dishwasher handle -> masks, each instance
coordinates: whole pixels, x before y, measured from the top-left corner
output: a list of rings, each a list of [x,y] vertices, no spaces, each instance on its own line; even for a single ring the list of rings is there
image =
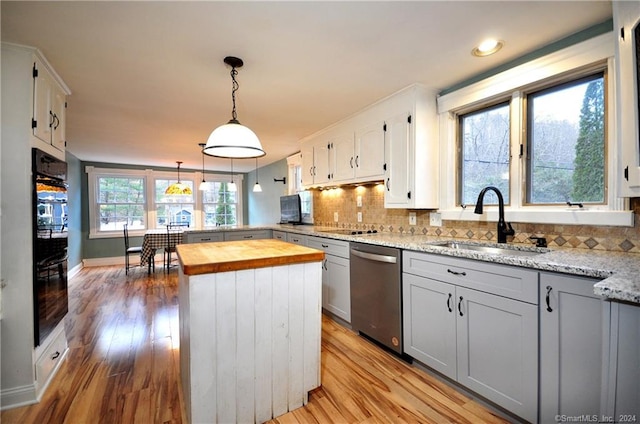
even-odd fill
[[[372,253],[364,252],[351,248],[350,250],[352,255],[365,259],[379,262],[390,263],[394,264],[397,263],[397,257],[394,256],[382,255]]]

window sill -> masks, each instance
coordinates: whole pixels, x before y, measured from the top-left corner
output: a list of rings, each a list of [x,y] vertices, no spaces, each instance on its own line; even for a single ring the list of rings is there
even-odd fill
[[[505,218],[506,222],[573,225],[615,226],[628,227],[634,227],[634,215],[632,211],[613,211],[595,210],[586,208],[582,209],[574,208],[568,209],[517,209],[505,208]],[[478,221],[485,221],[494,222],[498,220],[498,207],[485,206],[483,215],[474,214],[473,210],[474,206],[470,205],[464,210],[460,208],[443,210],[439,211],[443,220]]]

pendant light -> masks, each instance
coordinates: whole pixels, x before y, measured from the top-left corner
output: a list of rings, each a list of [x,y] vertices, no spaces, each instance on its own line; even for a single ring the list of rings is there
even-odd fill
[[[209,189],[210,185],[210,183],[206,182],[205,178],[204,157],[204,153],[203,149],[205,145],[205,143],[200,143],[197,145],[199,145],[202,151],[202,181],[199,186],[199,191],[205,191]]]
[[[232,118],[227,123],[216,128],[209,137],[203,152],[212,156],[226,158],[247,158],[260,157],[266,155],[258,138],[254,132],[248,128],[240,124],[237,118],[235,99],[235,94],[239,87],[239,85],[235,78],[238,72],[236,68],[242,67],[243,63],[242,59],[235,57],[229,56],[224,58],[224,62],[232,68],[231,72],[232,84]]]
[[[168,186],[165,192],[165,195],[192,195],[192,190],[188,185],[181,183],[180,178],[180,169],[181,161],[176,161],[177,165],[178,178],[176,183],[174,183]]]
[[[258,178],[258,161],[257,157],[255,158],[256,162],[256,182],[253,188],[253,192],[262,192],[262,189],[259,183]]]
[[[228,186],[228,191],[231,192],[235,192],[237,191],[237,187],[233,179],[233,158],[231,158],[231,181]]]

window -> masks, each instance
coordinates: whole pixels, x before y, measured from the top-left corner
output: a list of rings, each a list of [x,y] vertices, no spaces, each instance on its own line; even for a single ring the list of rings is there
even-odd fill
[[[495,221],[498,217],[497,207],[489,207],[479,216],[467,205],[474,204],[481,189],[489,185],[497,186],[507,199],[506,218],[510,222],[587,225],[634,226],[628,199],[619,197],[622,173],[618,159],[619,146],[616,141],[615,115],[616,62],[614,57],[615,33],[606,33],[527,62],[437,97],[440,138],[440,214],[444,220]]]
[[[203,195],[203,199],[204,227],[208,227],[224,225],[236,225],[238,221],[238,209],[237,205],[238,201],[238,191],[229,191],[229,183],[216,181],[209,184],[207,190],[202,191]]]
[[[190,228],[194,223],[194,194],[186,196],[164,195],[168,186],[177,182],[177,180],[165,179],[155,179],[155,195],[156,217],[155,227],[157,228],[171,224],[180,223],[182,224],[186,223]],[[190,187],[193,193],[197,193],[194,189],[194,184],[192,180],[181,180],[182,183]]]
[[[603,73],[541,90],[527,95],[527,136],[528,144],[527,167],[528,183],[526,192],[527,204],[605,203],[605,177],[606,173],[605,152],[605,79]]]
[[[201,172],[181,173],[181,182],[191,187],[193,194],[189,196],[167,196],[163,193],[169,185],[177,181],[175,173],[148,169],[140,170],[113,168],[97,168],[87,165],[86,170],[88,176],[89,238],[121,237],[124,223],[128,223],[132,235],[142,235],[146,229],[162,228],[169,223],[188,223],[190,227],[198,229],[220,225],[243,225],[242,195],[243,175],[237,174],[233,177],[237,184],[237,191],[231,193],[228,189],[228,184],[231,180],[230,175],[218,174],[207,174],[210,189],[202,191],[197,190],[195,182],[202,180]]]
[[[122,231],[124,224],[128,224],[130,229],[141,229],[145,228],[145,179],[140,177],[112,176],[101,176],[97,178],[97,206],[95,210],[98,215],[95,220],[99,223],[99,231],[113,231],[117,230]]]
[[[460,178],[460,204],[475,204],[479,192],[485,187],[490,185],[499,188],[503,195],[505,204],[509,204],[509,166],[510,136],[509,103],[504,103],[460,116],[459,120],[460,124]],[[486,200],[491,204],[489,196]],[[493,203],[497,204],[497,197]]]

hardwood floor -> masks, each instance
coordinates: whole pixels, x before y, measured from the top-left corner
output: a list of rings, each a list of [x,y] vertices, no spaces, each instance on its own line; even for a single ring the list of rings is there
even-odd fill
[[[159,272],[148,277],[144,269],[135,269],[126,276],[122,267],[84,268],[69,284],[69,313],[65,321],[70,352],[39,404],[2,411],[1,423],[29,424],[34,423],[186,423],[179,388],[179,353],[177,275],[175,271],[168,276]],[[270,423],[446,423],[499,423],[506,422],[479,404],[423,372],[399,360],[329,319],[323,317],[322,346],[322,386],[311,393],[308,405],[270,421]]]

